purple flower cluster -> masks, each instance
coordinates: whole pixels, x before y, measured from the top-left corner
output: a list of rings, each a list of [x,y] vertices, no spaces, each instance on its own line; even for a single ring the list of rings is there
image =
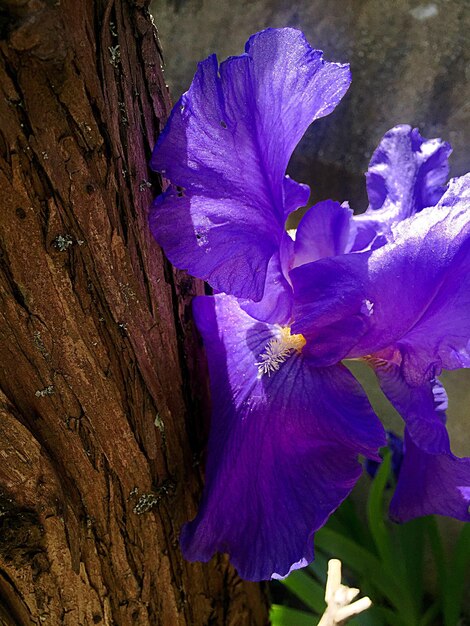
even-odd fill
[[[358,456],[380,461],[378,450],[386,443],[385,432],[359,383],[341,361],[362,358],[373,368],[384,393],[405,421],[404,455],[390,513],[397,522],[428,514],[442,514],[470,522],[470,459],[453,456],[445,424],[446,394],[437,377],[443,369],[470,367],[470,175],[447,182],[450,146],[437,139],[427,140],[408,126],[396,126],[384,136],[370,163],[367,179],[369,209],[355,217],[347,206],[331,201],[320,202],[306,213],[294,234],[285,231],[286,217],[309,200],[309,188],[286,176],[287,161],[309,124],[332,111],[350,86],[349,66],[324,61],[321,52],[312,49],[300,31],[268,29],[249,38],[244,55],[229,58],[219,66],[214,55],[200,63],[191,86],[176,105],[154,151],[151,165],[173,184],[152,205],[151,230],[173,264],[210,283],[217,295],[196,298],[193,311],[207,351],[213,408],[204,493],[197,518],[183,527],[180,542],[187,559],[207,561],[216,551],[227,552],[242,578],[256,580],[281,577],[313,560],[313,536],[349,493],[362,472]]]

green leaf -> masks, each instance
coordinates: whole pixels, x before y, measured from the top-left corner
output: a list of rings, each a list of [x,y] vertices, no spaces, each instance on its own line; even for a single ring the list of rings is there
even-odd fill
[[[381,618],[383,622],[389,626],[410,626],[409,622],[405,621],[400,615],[399,612],[397,613],[391,609],[381,606],[371,607],[371,611],[374,610],[374,614]]]
[[[346,535],[360,545],[367,548],[370,544],[371,540],[371,536],[366,524],[364,522],[357,514],[355,505],[352,499],[348,498],[343,503],[333,517],[338,517],[341,521],[344,530],[341,534]]]
[[[367,504],[367,514],[369,526],[376,547],[383,563],[391,570],[391,566],[397,560],[393,558],[393,550],[391,540],[384,521],[384,491],[390,475],[391,465],[391,453],[387,451],[374,479],[371,486]]]
[[[425,531],[427,524],[427,520],[420,518],[395,527],[395,533],[400,545],[400,554],[397,558],[401,560],[402,566],[402,585],[406,588],[408,597],[411,598],[415,608],[415,617],[421,615],[423,611],[422,607],[423,599],[423,568]]]
[[[384,492],[391,475],[391,452],[386,450],[383,460],[372,483],[367,504],[367,513],[370,531],[381,560],[384,571],[394,579],[400,590],[401,599],[400,608],[400,613],[407,622],[414,625],[418,620],[421,604],[421,594],[415,595],[416,590],[419,590],[419,581],[411,583],[402,555],[398,554],[393,545],[391,531],[387,528],[384,518]],[[414,553],[408,556],[408,562],[416,557]],[[400,530],[396,527],[396,533],[399,537]],[[392,603],[398,608],[397,603]],[[407,531],[403,531],[404,537]]]
[[[388,622],[384,620],[377,608],[378,607],[372,606],[364,612],[354,617],[347,621],[347,626],[388,626]]]
[[[327,606],[324,600],[324,588],[311,576],[303,570],[296,570],[289,575],[285,580],[281,581],[283,585],[287,587],[292,592],[309,608],[316,613],[321,615]]]
[[[435,623],[436,618],[439,616],[441,608],[440,600],[437,600],[430,605],[421,618],[419,622],[418,626],[428,626]]]
[[[438,580],[438,585],[440,590],[444,590],[447,585],[447,577],[448,573],[447,568],[447,562],[437,522],[434,516],[430,516],[426,518],[426,528],[435,562]]]
[[[316,577],[320,582],[323,588],[324,588],[326,584],[328,564],[328,557],[321,552],[318,548],[318,544],[315,547],[315,557],[314,561],[310,564],[308,568]]]
[[[306,612],[279,605],[273,604],[270,611],[270,619],[273,626],[317,626],[319,619]]]
[[[449,566],[447,579],[443,598],[444,618],[445,626],[457,626],[462,609],[461,605],[464,591],[465,589],[466,575],[468,575],[468,569],[470,562],[470,524],[464,524],[455,546]]]

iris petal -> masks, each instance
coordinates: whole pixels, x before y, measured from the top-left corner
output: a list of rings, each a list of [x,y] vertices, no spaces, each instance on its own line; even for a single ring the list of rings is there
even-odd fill
[[[368,360],[377,375],[381,387],[387,397],[406,423],[404,443],[404,457],[400,470],[395,493],[391,503],[390,512],[393,519],[402,522],[424,515],[437,514],[454,517],[463,521],[470,521],[470,458],[459,458],[452,454],[448,435],[445,425],[445,413],[448,404],[445,390],[439,380],[433,379],[417,385],[411,385],[405,380],[400,368],[400,354],[389,352],[384,359],[378,356]]]
[[[347,249],[352,219],[352,210],[341,205],[337,202],[326,200],[315,205],[308,210],[300,222],[297,230],[295,244],[295,267],[326,257],[336,256],[348,251]]]
[[[425,140],[416,128],[405,125],[400,125],[393,128],[384,135],[370,162],[367,174],[367,188],[370,204],[370,211],[381,211],[380,217],[396,221],[409,217],[427,207],[436,205],[445,191],[445,184],[448,178],[449,170],[448,159],[452,150],[449,144],[438,139]]]
[[[401,357],[397,351],[393,354],[389,352],[386,359],[379,355],[366,359],[374,370],[384,394],[406,422],[409,435],[422,450],[432,453],[449,452],[449,439],[445,425],[445,411],[447,407],[447,398],[444,388],[438,379],[432,379],[416,386],[407,383],[400,369]]]
[[[395,493],[390,506],[390,514],[395,521],[404,522],[417,517],[433,514],[448,516],[465,522],[470,522],[470,458],[458,458],[450,452],[435,454],[427,452],[415,444],[409,434],[405,429],[405,453]]]
[[[278,327],[256,321],[241,310],[234,298],[219,295],[195,299],[195,317],[205,343],[209,364],[213,410],[204,495],[197,518],[182,529],[181,544],[185,557],[191,560],[207,560],[217,551],[227,552],[243,579],[255,580],[284,576],[298,561],[309,562],[313,557],[313,534],[347,495],[360,475],[357,454],[377,459],[377,450],[385,441],[384,433],[361,387],[342,365],[326,368],[313,368],[301,354],[294,352],[273,374],[260,376],[256,365],[270,340],[279,332]]]
[[[290,273],[294,291],[294,303],[293,314],[295,321],[293,325],[293,332],[303,334],[307,340],[306,352],[320,365],[334,364],[344,358],[356,345],[363,334],[367,332],[369,325],[368,318],[370,314],[366,312],[368,280],[367,264],[370,253],[362,253],[326,258],[294,268]]]
[[[324,335],[329,335],[328,350],[340,357],[363,357],[392,346],[399,348],[403,357],[403,372],[408,382],[415,384],[438,375],[442,368],[470,367],[470,212],[470,174],[453,182],[439,204],[403,221],[395,227],[393,242],[369,253],[356,253],[318,261],[294,269],[291,273],[295,297],[294,316],[297,321],[293,332],[302,333],[320,346]],[[341,323],[342,332],[336,342],[329,325]]]
[[[290,321],[292,313],[292,289],[285,277],[282,268],[280,254],[276,253],[271,258],[269,262],[266,277],[266,286],[263,298],[258,303],[248,299],[240,301],[241,306],[249,315],[258,320],[273,323],[286,324]]]
[[[167,193],[154,204],[151,216],[152,231],[172,263],[209,282],[218,290],[258,301],[262,298],[268,261],[278,248],[287,214],[307,201],[308,188],[285,177],[285,171],[291,154],[309,124],[333,110],[350,84],[349,66],[325,62],[321,52],[311,48],[300,31],[292,29],[269,29],[250,37],[244,55],[229,58],[218,67],[215,55],[200,63],[191,87],[176,105],[153,153],[151,166],[184,191]],[[241,268],[238,277],[232,269],[239,264]]]
[[[307,204],[310,196],[310,188],[307,184],[298,183],[288,176],[285,176],[283,185],[284,195],[284,207],[285,217],[287,218],[290,213]]]
[[[385,134],[372,157],[366,177],[370,205],[365,213],[354,217],[358,230],[357,239],[351,250],[359,250],[364,248],[365,237],[369,237],[370,242],[384,237],[390,241],[393,237],[391,227],[396,223],[409,217],[427,207],[435,206],[445,191],[445,185],[449,172],[448,158],[452,150],[449,144],[438,139],[425,140],[418,131],[405,124],[393,128]]]
[[[217,291],[233,293],[258,301],[263,297],[268,264],[273,255],[277,254],[278,246],[277,240],[279,227],[274,223],[269,223],[261,216],[259,220],[256,213],[250,216],[249,228],[239,221],[244,219],[241,205],[236,199],[230,198],[212,199],[194,194],[190,196],[172,189],[155,200],[150,217],[150,226],[159,243],[164,247],[165,252],[172,264],[206,281]]]

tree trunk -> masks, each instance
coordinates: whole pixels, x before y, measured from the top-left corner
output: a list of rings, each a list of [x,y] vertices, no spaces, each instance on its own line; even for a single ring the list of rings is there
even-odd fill
[[[259,586],[240,581],[222,556],[205,565],[185,563],[178,548],[180,524],[194,516],[202,485],[199,461],[205,435],[200,417],[207,402],[203,360],[190,316],[189,300],[203,285],[168,266],[147,228],[147,211],[153,196],[161,190],[159,177],[149,179],[148,162],[155,139],[169,112],[169,97],[163,80],[157,36],[144,0],[4,0],[0,7],[0,287],[1,309],[0,346],[0,624],[131,625],[259,625],[267,623],[265,596]]]

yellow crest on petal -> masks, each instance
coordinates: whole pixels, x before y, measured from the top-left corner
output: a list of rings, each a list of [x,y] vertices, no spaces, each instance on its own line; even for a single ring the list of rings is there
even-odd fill
[[[260,356],[260,361],[255,364],[258,366],[258,376],[260,377],[265,374],[269,376],[274,372],[279,370],[281,364],[285,362],[289,356],[296,352],[301,352],[306,343],[305,337],[301,334],[296,334],[292,335],[290,327],[284,327],[280,329],[279,336],[273,337],[266,346],[264,351]]]

